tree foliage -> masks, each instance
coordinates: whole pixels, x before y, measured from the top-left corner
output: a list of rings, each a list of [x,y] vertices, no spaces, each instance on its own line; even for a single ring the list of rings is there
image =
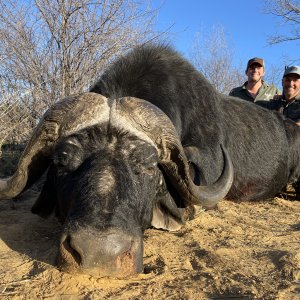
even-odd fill
[[[265,0],[265,8],[266,12],[274,15],[280,18],[286,30],[285,33],[272,35],[269,39],[269,44],[276,44],[284,42],[295,41],[300,41],[300,0]]]
[[[148,8],[147,4],[140,5],[138,1],[131,0],[29,0],[0,0],[0,86],[2,94],[2,100],[0,97],[0,114],[4,115],[8,107],[14,107],[11,111],[24,107],[23,112],[29,113],[30,124],[39,118],[46,108],[58,100],[69,95],[87,90],[103,69],[112,59],[139,43],[143,43],[155,37],[153,26],[156,16],[156,11]],[[0,142],[8,136],[15,120],[8,122],[8,118],[1,118],[0,123]]]
[[[226,94],[234,87],[241,85],[245,80],[244,66],[235,67],[233,60],[234,56],[233,47],[229,47],[226,38],[224,30],[222,26],[216,26],[210,31],[205,33],[208,35],[197,33],[191,52],[191,60],[198,70],[203,73],[206,78],[212,83],[219,92]]]

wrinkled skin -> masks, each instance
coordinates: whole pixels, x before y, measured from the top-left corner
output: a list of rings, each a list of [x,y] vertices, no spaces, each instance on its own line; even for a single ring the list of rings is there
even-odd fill
[[[107,138],[101,132],[101,128],[95,126],[94,130],[86,130],[60,140],[57,144],[54,152],[53,163],[49,169],[46,182],[39,198],[32,209],[33,212],[45,217],[51,213],[54,208],[57,216],[64,224],[64,229],[61,241],[59,260],[59,264],[63,270],[72,271],[76,270],[80,267],[86,273],[101,276],[108,276],[125,277],[143,270],[142,258],[143,254],[143,231],[151,225],[154,205],[159,205],[158,200],[163,203],[164,199],[169,199],[174,208],[172,212],[180,221],[180,214],[167,191],[161,170],[157,167],[158,159],[157,150],[151,145],[130,135],[129,133],[117,132]]]

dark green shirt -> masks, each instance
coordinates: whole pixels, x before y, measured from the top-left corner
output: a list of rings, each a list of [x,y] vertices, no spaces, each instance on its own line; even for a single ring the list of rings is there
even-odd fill
[[[256,104],[260,106],[262,106],[271,110],[275,110],[280,112],[286,117],[296,122],[300,122],[300,94],[298,94],[295,98],[295,100],[289,102],[285,100],[282,98],[277,100],[267,101],[257,101]]]
[[[259,100],[269,100],[273,99],[274,95],[279,94],[281,94],[281,91],[274,85],[270,85],[263,81],[262,80],[262,85],[257,94],[255,98],[250,94],[246,88],[247,82],[244,83],[244,85],[235,88],[230,91],[229,95],[232,96],[240,98],[248,101],[255,102]]]

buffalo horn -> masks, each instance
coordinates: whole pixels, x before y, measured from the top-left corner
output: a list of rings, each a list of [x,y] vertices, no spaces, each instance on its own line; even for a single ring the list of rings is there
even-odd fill
[[[222,174],[216,182],[208,186],[201,186],[195,185],[189,174],[189,166],[188,161],[175,128],[167,115],[155,106],[148,102],[134,98],[124,98],[119,100],[120,110],[121,115],[123,110],[132,126],[138,130],[144,132],[155,144],[159,152],[160,160],[160,164],[176,189],[187,204],[201,205],[208,208],[215,206],[218,201],[226,196],[232,185],[233,179],[233,166],[230,157],[225,148],[221,145],[224,158],[224,165]]]
[[[22,154],[15,172],[11,177],[0,180],[0,199],[5,199],[12,198],[18,195],[25,189],[35,182],[43,173],[47,168],[51,160],[54,144],[59,137],[66,135],[85,127],[94,125],[105,118],[107,119],[109,109],[107,103],[107,99],[101,95],[93,93],[85,93],[80,95],[70,96],[55,104],[46,112],[34,131]]]

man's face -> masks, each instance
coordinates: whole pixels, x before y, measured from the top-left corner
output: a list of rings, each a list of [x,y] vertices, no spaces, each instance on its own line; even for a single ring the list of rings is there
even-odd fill
[[[260,80],[264,75],[264,70],[263,66],[262,66],[258,63],[252,63],[248,68],[248,69],[246,73],[248,77],[248,81],[254,81],[256,82]]]
[[[283,92],[284,96],[287,101],[292,100],[299,94],[300,90],[300,76],[297,74],[289,74],[282,79]]]

